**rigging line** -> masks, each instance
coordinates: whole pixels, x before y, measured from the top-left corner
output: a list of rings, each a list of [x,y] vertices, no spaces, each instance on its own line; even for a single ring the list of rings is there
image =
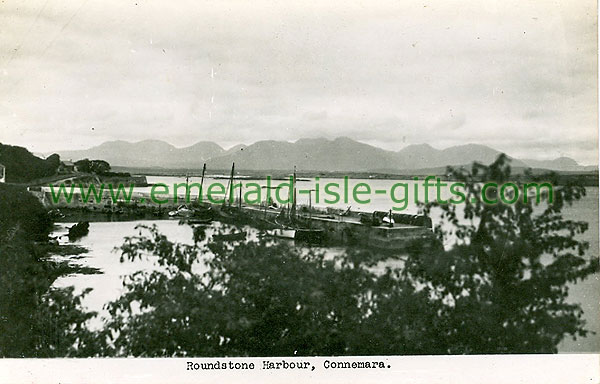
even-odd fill
[[[45,2],[38,12],[35,18],[29,26],[26,32],[22,37],[20,42],[17,46],[12,52],[5,65],[6,65],[7,68],[19,52],[24,43],[25,37],[29,35],[34,26],[38,21],[42,13],[45,9],[49,1],[50,0],[46,0]]]
[[[42,52],[41,56],[43,57],[44,56],[46,51],[51,47],[58,38],[70,24],[78,13],[80,12],[83,7],[89,0],[83,0],[81,4],[71,16],[56,35],[54,37]]]
[[[89,0],[84,0],[74,13],[71,16],[59,31],[50,42],[42,51],[39,58],[43,58],[46,52],[58,38],[63,31],[67,28],[74,18],[80,11],[83,7]],[[19,85],[23,78],[21,77],[16,79],[16,80],[9,88],[7,93],[10,93],[13,89]]]

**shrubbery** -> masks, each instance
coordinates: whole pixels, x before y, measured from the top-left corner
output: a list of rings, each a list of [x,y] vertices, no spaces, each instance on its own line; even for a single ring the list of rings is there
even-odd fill
[[[60,158],[56,153],[44,160],[35,156],[26,149],[22,147],[6,145],[0,143],[0,163],[6,167],[6,182],[17,183],[23,183],[37,179],[54,175],[57,171],[60,164]]]
[[[121,248],[123,259],[132,260],[147,254],[155,254],[164,269],[152,272],[141,271],[127,278],[125,294],[109,306],[111,316],[104,334],[112,355],[158,356],[248,356],[412,354],[517,353],[552,353],[565,336],[583,336],[587,335],[580,305],[566,303],[567,285],[598,271],[598,258],[586,258],[587,244],[576,239],[587,229],[587,223],[562,219],[561,209],[586,194],[583,187],[570,185],[555,191],[554,202],[536,210],[531,201],[507,205],[488,205],[481,201],[480,178],[501,183],[508,180],[511,170],[503,155],[490,167],[475,165],[470,172],[450,170],[456,179],[466,184],[467,201],[460,215],[456,205],[442,206],[443,220],[435,229],[441,241],[451,236],[456,242],[450,250],[415,242],[404,255],[371,257],[368,253],[349,252],[334,258],[326,258],[323,254],[260,242],[232,248],[220,243],[210,243],[207,249],[197,243],[191,246],[172,243],[153,228],[146,228],[149,233],[127,239]],[[207,273],[194,274],[194,264],[199,261],[206,263]],[[389,266],[377,274],[371,259]],[[437,207],[431,204],[423,207],[426,212]],[[203,233],[196,233],[197,240],[203,239]]]
[[[94,342],[93,333],[86,328],[87,320],[96,314],[82,311],[81,304],[82,295],[74,295],[72,289],[55,289],[50,287],[61,272],[54,263],[47,259],[48,235],[52,228],[52,223],[40,202],[23,187],[0,184],[0,357],[54,357],[92,355],[98,353],[99,347],[90,347]]]
[[[19,217],[38,214],[39,206],[22,213],[7,202],[2,208],[16,211],[4,215],[0,248],[0,356],[243,356],[540,353],[554,352],[562,338],[587,335],[580,305],[567,303],[568,285],[598,271],[598,255],[586,256],[587,244],[577,239],[587,228],[587,223],[563,219],[560,210],[584,196],[585,188],[572,184],[555,190],[553,203],[537,207],[521,201],[511,205],[491,205],[481,202],[480,179],[502,183],[510,178],[510,168],[503,156],[490,166],[475,165],[470,172],[450,169],[456,179],[466,185],[467,198],[464,207],[427,205],[423,210],[442,209],[443,215],[435,230],[441,242],[454,239],[450,249],[415,242],[402,254],[385,255],[351,249],[335,257],[310,249],[257,241],[234,247],[221,242],[206,242],[206,232],[197,226],[192,246],[172,243],[154,227],[140,227],[139,235],[127,238],[120,248],[123,263],[153,254],[162,268],[137,272],[125,278],[123,295],[107,306],[110,315],[101,331],[91,332],[84,325],[93,314],[81,311],[80,298],[68,290],[48,290],[51,278],[31,237],[44,227],[27,227]],[[9,197],[16,200],[20,192],[10,191]],[[202,263],[206,272],[197,272]]]

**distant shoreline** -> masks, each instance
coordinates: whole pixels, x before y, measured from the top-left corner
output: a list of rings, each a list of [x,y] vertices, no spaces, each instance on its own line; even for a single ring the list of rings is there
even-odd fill
[[[437,168],[433,169],[424,169],[407,171],[402,173],[382,172],[324,171],[296,171],[297,179],[310,179],[315,177],[326,178],[342,178],[346,176],[352,179],[399,180],[411,180],[417,177],[421,179],[429,175],[438,176],[445,181],[454,181],[446,173],[446,168]],[[180,177],[201,177],[203,168],[194,169],[174,168],[145,168],[113,166],[115,170],[122,172],[128,172],[134,175]],[[558,185],[563,185],[578,178],[582,180],[584,186],[599,186],[599,171],[551,171],[544,169],[530,169],[535,176],[553,172],[560,176]],[[263,179],[268,175],[274,180],[286,180],[293,173],[280,170],[242,170],[237,170],[235,177],[251,180],[258,179]],[[206,178],[227,178],[230,170],[222,169],[215,169],[206,174]],[[513,170],[514,181],[528,181],[524,176],[525,168],[515,168]]]

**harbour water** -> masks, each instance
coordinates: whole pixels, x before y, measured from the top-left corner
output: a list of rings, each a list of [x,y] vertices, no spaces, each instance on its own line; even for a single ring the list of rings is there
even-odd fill
[[[156,268],[152,258],[144,259],[134,262],[120,263],[120,254],[114,249],[123,243],[124,236],[133,236],[138,232],[135,228],[138,224],[157,225],[159,231],[167,236],[169,240],[188,244],[192,242],[192,229],[187,225],[179,225],[178,220],[158,220],[152,221],[98,222],[90,223],[90,234],[74,243],[84,247],[89,251],[83,258],[73,261],[83,265],[98,268],[103,272],[101,274],[87,275],[80,274],[62,277],[56,281],[55,286],[66,286],[73,285],[78,292],[88,287],[93,289],[84,302],[88,309],[102,312],[103,305],[116,298],[123,292],[122,277],[138,270]],[[597,315],[600,307],[600,275],[596,274],[570,288],[569,301],[582,303],[588,328],[597,333],[583,339],[565,340],[559,346],[559,352],[600,352],[600,320]],[[565,209],[564,218],[587,221],[590,229],[581,238],[591,243],[586,257],[598,257],[599,248],[598,239],[598,187],[590,187],[582,200],[573,206]],[[369,204],[351,204],[341,201],[332,205],[316,202],[313,194],[313,205],[323,207],[332,206],[338,208],[345,208],[351,205],[353,210],[369,212],[374,210],[385,211],[392,209],[394,202],[386,195],[372,193]],[[403,182],[409,184],[414,191],[414,181],[375,180],[349,180],[350,189],[358,183],[364,182],[370,185],[372,190],[390,190],[394,183]],[[167,177],[149,177],[150,184],[164,183],[170,186],[176,183],[185,183],[185,178]],[[298,189],[315,189],[315,180],[297,182]],[[403,213],[417,213],[419,209],[412,198]],[[65,234],[68,223],[61,223],[54,235]],[[299,204],[308,204],[308,195],[299,194],[298,199]],[[343,179],[320,179],[320,183],[334,182],[343,185]],[[442,190],[441,198],[446,199],[451,196],[447,188]],[[333,254],[341,252],[342,248],[331,248],[324,251]],[[430,188],[429,196],[433,197],[437,194],[435,188]],[[205,185],[217,181],[224,181],[206,178]],[[149,192],[149,187],[135,189],[141,192]],[[432,217],[435,224],[439,219],[434,211]],[[266,180],[256,180],[260,185],[266,185]],[[200,182],[199,178],[189,182]],[[450,238],[447,245],[453,242]],[[276,181],[277,184],[286,181]],[[423,195],[421,187],[421,200]],[[68,242],[64,236],[63,241]]]

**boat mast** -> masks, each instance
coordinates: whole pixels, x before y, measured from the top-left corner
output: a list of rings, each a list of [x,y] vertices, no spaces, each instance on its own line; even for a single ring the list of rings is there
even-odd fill
[[[314,192],[317,190],[315,189],[310,189],[309,192],[309,229],[312,225],[312,192]]]
[[[242,183],[240,180],[239,200],[238,203],[239,207],[240,211],[242,207]]]
[[[312,189],[309,194],[309,227],[311,226],[312,222]]]
[[[291,220],[295,220],[296,216],[296,199],[297,195],[296,188],[296,166],[294,166],[293,180],[292,185],[293,194],[292,201],[292,208],[290,213],[291,219]]]
[[[225,205],[228,200],[229,202],[229,206],[231,206],[231,202],[233,191],[233,184],[234,170],[235,164],[233,161],[232,166],[230,178],[228,184],[227,192],[229,192],[225,194],[228,194],[228,198],[224,199],[223,205]]]
[[[188,203],[187,199],[189,196],[189,174],[187,170],[186,172],[186,177],[185,175],[186,183],[186,196],[185,200],[187,204]]]
[[[199,195],[198,198],[199,202],[202,202],[202,193],[203,183],[205,175],[206,167],[206,163],[204,163],[203,166],[202,174],[201,178],[201,182],[199,191]]]

